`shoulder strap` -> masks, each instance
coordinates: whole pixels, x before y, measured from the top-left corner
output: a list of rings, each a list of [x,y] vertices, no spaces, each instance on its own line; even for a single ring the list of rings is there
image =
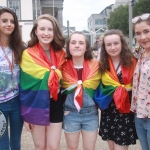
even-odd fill
[[[116,74],[121,64],[119,63],[116,69]]]

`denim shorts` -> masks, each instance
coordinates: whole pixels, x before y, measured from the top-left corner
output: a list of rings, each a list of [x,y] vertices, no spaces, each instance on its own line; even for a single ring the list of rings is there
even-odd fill
[[[78,113],[76,109],[65,109],[64,113],[63,128],[66,133],[71,133],[80,132],[78,131],[82,130],[89,132],[92,132],[98,130],[99,126],[99,122],[98,111],[95,107],[92,107],[88,108],[82,108],[79,113]]]

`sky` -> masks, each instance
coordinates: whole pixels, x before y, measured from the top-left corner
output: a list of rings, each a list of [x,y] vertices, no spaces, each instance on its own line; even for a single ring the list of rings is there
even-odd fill
[[[115,0],[64,0],[63,5],[63,25],[66,26],[67,26],[67,19],[69,22],[69,26],[71,27],[75,27],[77,31],[87,30],[87,21],[89,17],[93,14],[98,14],[104,9],[108,6],[115,3]]]

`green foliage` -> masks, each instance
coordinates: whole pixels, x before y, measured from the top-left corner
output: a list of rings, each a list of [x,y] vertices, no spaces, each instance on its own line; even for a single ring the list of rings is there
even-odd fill
[[[122,5],[121,5],[114,10],[114,11],[110,13],[110,17],[107,21],[108,27],[110,29],[120,29],[127,37],[129,33],[129,15],[128,4],[124,6]],[[150,0],[138,0],[138,2],[136,2],[136,3],[133,7],[133,17],[140,15],[144,13],[150,13]]]
[[[138,0],[138,1],[133,7],[133,17],[146,13],[150,13],[150,0]]]
[[[120,5],[120,6],[116,8],[113,12],[110,13],[110,17],[107,21],[108,27],[110,29],[118,29],[122,30],[122,32],[126,35],[127,35],[129,31],[128,26],[128,21],[129,23],[128,18],[128,6],[126,5],[127,6]]]

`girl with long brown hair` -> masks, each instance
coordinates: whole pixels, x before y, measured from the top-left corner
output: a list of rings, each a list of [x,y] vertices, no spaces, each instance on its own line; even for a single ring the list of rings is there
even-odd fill
[[[7,121],[6,131],[2,137],[0,139],[0,150],[7,150],[11,149],[20,150],[21,148],[20,144],[21,140],[21,135],[23,123],[23,121],[21,117],[20,109],[19,88],[19,74],[20,70],[19,65],[21,62],[21,57],[23,49],[23,42],[22,42],[20,30],[17,17],[14,11],[8,8],[0,8],[0,109],[5,116]],[[9,140],[8,127],[8,121],[10,125],[10,138]]]

